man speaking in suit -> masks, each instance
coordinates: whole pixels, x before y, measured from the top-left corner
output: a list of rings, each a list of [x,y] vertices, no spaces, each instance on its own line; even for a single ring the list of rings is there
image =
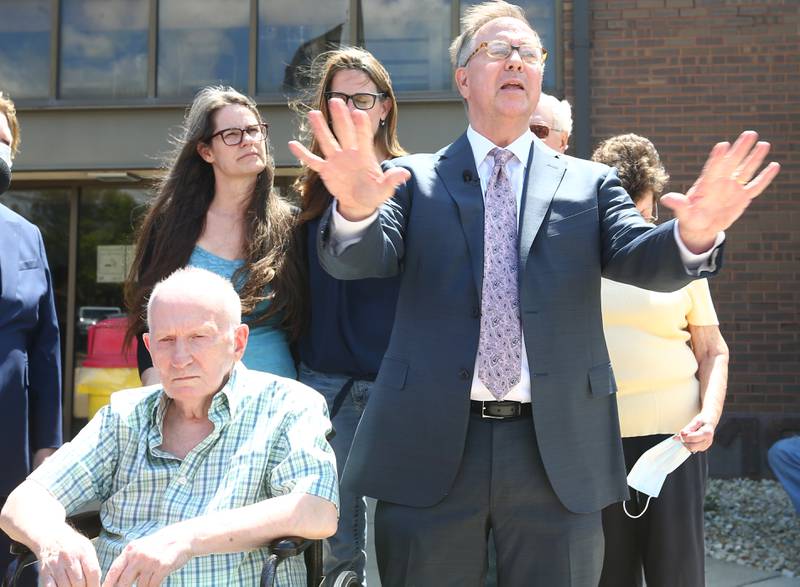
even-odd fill
[[[61,379],[59,333],[55,310],[51,277],[40,232],[36,227],[0,203],[0,464],[0,508],[13,488],[23,481],[30,471],[37,466],[61,444]],[[8,189],[11,177],[12,155],[16,153],[19,142],[19,131],[14,104],[0,92],[0,195]],[[11,560],[7,536],[0,531],[0,577]],[[32,576],[24,578],[34,584]]]
[[[770,147],[753,132],[743,133],[734,145],[715,145],[700,177],[686,195],[672,194],[663,199],[679,219],[654,228],[643,221],[611,168],[557,154],[533,136],[527,125],[539,97],[546,54],[520,8],[498,0],[468,8],[451,51],[457,87],[466,103],[469,126],[465,134],[434,155],[412,155],[379,165],[374,156],[367,118],[359,112],[349,113],[341,101],[331,99],[332,131],[317,111],[308,115],[324,157],[315,156],[296,141],[289,145],[295,155],[318,172],[336,199],[320,229],[320,258],[330,274],[343,279],[403,274],[393,333],[343,474],[343,483],[378,500],[375,522],[378,563],[383,586],[480,586],[485,575],[487,532],[494,530],[500,586],[596,586],[604,557],[600,509],[627,496],[613,376],[603,335],[600,308],[600,276],[668,292],[719,266],[722,234],[776,175],[780,166],[771,164],[755,176]]]

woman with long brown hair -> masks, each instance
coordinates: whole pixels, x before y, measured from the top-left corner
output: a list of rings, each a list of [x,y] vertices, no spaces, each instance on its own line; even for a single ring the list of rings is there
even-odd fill
[[[376,376],[391,333],[399,284],[398,278],[339,281],[327,274],[318,262],[316,241],[321,216],[331,203],[332,197],[315,171],[307,167],[295,185],[301,196],[302,207],[301,220],[305,229],[309,291],[310,321],[298,345],[300,358],[299,379],[326,396],[337,435],[331,440],[340,473],[347,457],[355,431],[368,399],[370,387]],[[363,49],[343,48],[320,56],[315,63],[314,74],[319,81],[314,88],[314,96],[298,109],[316,108],[329,117],[328,101],[342,99],[350,108],[365,111],[371,121],[378,158],[384,160],[405,154],[397,139],[397,104],[388,73],[373,55]],[[363,497],[340,488],[340,522],[337,534],[327,540],[324,561],[325,575],[334,577],[351,570],[364,585],[366,522],[366,505]],[[312,138],[310,149],[317,154],[322,154],[316,140]]]
[[[250,335],[243,361],[246,367],[294,378],[297,371],[288,345],[301,331],[304,312],[305,275],[295,234],[296,218],[289,204],[281,199],[273,189],[274,166],[267,143],[267,127],[251,99],[229,87],[206,87],[197,94],[184,119],[183,133],[138,232],[136,253],[125,288],[126,302],[130,318],[128,340],[146,330],[143,313],[147,297],[155,284],[180,267],[191,265],[208,269],[231,280],[241,296],[243,313],[250,327]],[[139,343],[139,365],[143,383],[154,383],[157,377],[146,350]]]

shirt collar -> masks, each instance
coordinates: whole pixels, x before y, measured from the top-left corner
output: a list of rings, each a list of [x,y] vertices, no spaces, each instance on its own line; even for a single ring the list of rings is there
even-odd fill
[[[246,375],[247,369],[240,360],[234,366],[226,383],[219,392],[215,395],[215,399],[219,398],[220,400],[224,397],[227,401],[228,408],[231,416],[235,416],[240,405],[241,405],[242,393],[236,391],[236,383],[237,379],[246,379]]]
[[[494,143],[479,133],[469,124],[467,131],[467,137],[470,143],[475,161],[476,169],[479,169],[491,150],[497,147]],[[534,136],[530,130],[526,128],[526,131],[505,148],[513,153],[518,160],[524,165],[526,164]]]
[[[235,388],[237,378],[243,377],[247,370],[245,366],[240,361],[235,364],[227,381],[220,390],[213,396],[209,411],[209,417],[221,411],[231,418],[235,415],[241,403],[241,393],[236,393]],[[152,415],[153,417],[153,423],[161,434],[163,431],[163,421],[167,406],[171,400],[166,394],[162,386],[158,401],[155,404]]]

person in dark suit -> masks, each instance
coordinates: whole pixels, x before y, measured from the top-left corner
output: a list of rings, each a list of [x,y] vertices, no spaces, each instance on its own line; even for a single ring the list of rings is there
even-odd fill
[[[335,278],[352,279],[402,274],[394,329],[343,473],[342,485],[378,499],[375,522],[378,565],[383,586],[479,586],[485,578],[487,533],[492,529],[497,548],[498,585],[596,586],[604,557],[600,509],[627,496],[613,377],[603,334],[600,303],[600,276],[668,292],[719,269],[722,233],[767,186],[780,168],[774,163],[755,176],[770,147],[753,132],[743,133],[733,146],[723,142],[714,147],[700,177],[686,195],[672,194],[662,198],[678,219],[654,228],[642,219],[612,168],[555,153],[532,135],[527,125],[540,93],[545,52],[521,9],[500,0],[471,7],[464,14],[461,33],[451,48],[457,87],[467,104],[468,132],[436,154],[412,155],[378,165],[365,117],[332,100],[333,132],[317,111],[308,116],[324,156],[316,156],[294,141],[291,152],[319,173],[335,200],[320,226],[319,254],[323,265]]]
[[[7,496],[35,468],[61,444],[61,378],[59,332],[54,303],[52,281],[41,235],[37,227],[0,203],[0,464],[0,508],[4,504]],[[19,129],[13,102],[0,93],[0,193],[4,192],[10,183],[12,159],[19,145]],[[11,562],[8,537],[0,532],[0,576]]]

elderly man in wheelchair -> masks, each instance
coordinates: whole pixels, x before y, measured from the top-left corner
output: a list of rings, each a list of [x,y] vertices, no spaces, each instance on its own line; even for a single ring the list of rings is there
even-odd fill
[[[330,426],[323,397],[298,382],[246,369],[240,362],[248,337],[248,326],[242,323],[239,298],[229,281],[202,269],[188,268],[177,271],[154,287],[147,309],[149,332],[144,339],[163,384],[118,392],[72,442],[63,446],[10,495],[0,515],[0,526],[11,538],[29,547],[39,560],[42,586],[133,586],[179,585],[202,587],[257,585],[269,551],[262,546],[284,535],[320,539],[334,534],[337,524],[337,480],[334,456],[325,438]],[[94,544],[66,523],[65,516],[99,500],[101,531]],[[291,557],[278,566],[276,586],[305,586],[307,579],[302,557]]]

